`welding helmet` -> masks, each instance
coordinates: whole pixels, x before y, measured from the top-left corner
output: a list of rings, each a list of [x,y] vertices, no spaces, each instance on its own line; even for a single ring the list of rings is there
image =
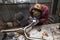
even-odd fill
[[[42,14],[42,4],[35,4],[34,6],[29,9],[29,13],[30,12],[32,17],[35,16],[40,17]]]

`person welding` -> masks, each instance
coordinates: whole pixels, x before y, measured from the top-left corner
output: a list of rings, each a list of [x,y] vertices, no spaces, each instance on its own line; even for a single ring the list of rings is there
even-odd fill
[[[45,23],[48,19],[48,7],[46,5],[40,4],[36,4],[34,5],[29,9],[29,13],[32,15],[30,16],[26,19],[26,18],[23,13],[20,12],[15,15],[15,18],[19,21],[21,26],[26,26],[32,22],[35,22],[34,26],[35,25],[40,24],[38,25]],[[37,20],[38,20],[38,21],[37,22]]]
[[[48,19],[48,6],[41,4],[36,4],[32,6],[29,10],[30,13],[32,18],[34,18],[34,17],[40,21],[36,24],[40,24],[38,25],[45,23]]]

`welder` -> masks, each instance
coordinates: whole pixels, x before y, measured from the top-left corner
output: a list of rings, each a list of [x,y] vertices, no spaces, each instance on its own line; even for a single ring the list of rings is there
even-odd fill
[[[38,25],[39,24],[42,24],[46,22],[48,19],[48,6],[47,6],[43,4],[36,4],[32,6],[29,10],[30,13],[32,18],[34,18],[34,17],[38,19],[39,21]]]
[[[15,18],[19,21],[21,26],[26,26],[32,22],[36,22],[35,23],[34,25],[41,24],[45,23],[48,19],[48,7],[46,5],[41,4],[37,4],[33,5],[29,10],[29,13],[32,15],[30,16],[26,19],[25,15],[23,15],[25,14],[20,12],[15,15]],[[38,21],[37,22],[37,20],[38,20]]]

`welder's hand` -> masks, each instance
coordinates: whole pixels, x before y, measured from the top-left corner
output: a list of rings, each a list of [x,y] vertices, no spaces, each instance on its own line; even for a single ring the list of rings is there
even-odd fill
[[[30,17],[28,19],[29,24],[32,23],[33,19],[30,15]]]

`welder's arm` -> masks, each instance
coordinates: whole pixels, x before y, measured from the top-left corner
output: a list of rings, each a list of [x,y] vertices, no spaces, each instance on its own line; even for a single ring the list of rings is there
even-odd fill
[[[47,21],[48,19],[48,11],[45,11],[45,13],[41,19],[39,20],[41,24],[42,23],[43,23]]]

